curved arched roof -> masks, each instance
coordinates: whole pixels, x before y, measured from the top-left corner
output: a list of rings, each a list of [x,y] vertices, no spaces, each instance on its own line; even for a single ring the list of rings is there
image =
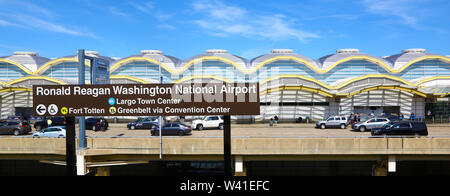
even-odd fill
[[[43,65],[49,61],[51,60],[45,57],[37,56],[37,53],[19,53],[15,52],[12,56],[8,56],[0,58],[0,61],[15,65],[24,71],[29,74],[31,74],[37,70]]]
[[[146,61],[157,65],[161,64],[162,68],[166,69],[168,72],[172,73],[176,71],[176,65],[181,61],[175,57],[170,56],[166,55],[163,55],[161,51],[161,53],[154,52],[156,53],[141,51],[141,53],[136,55],[134,55],[121,59],[112,62],[110,68],[110,72],[112,73],[122,66],[131,62],[140,61]]]
[[[293,53],[270,53],[272,54],[268,54],[257,57],[251,61],[250,65],[251,63],[250,69],[251,67],[252,71],[260,68],[265,65],[269,64],[276,61],[287,60],[289,60],[301,63],[306,65],[312,69],[313,70],[317,70],[321,69],[321,63],[317,61],[305,56],[299,54]]]
[[[386,69],[388,71],[393,69],[393,64],[388,61],[384,59],[370,55],[371,54],[357,53],[337,53],[331,55],[325,56],[319,59],[319,60],[322,65],[322,70],[326,70],[328,71],[332,69],[336,66],[343,63],[353,60],[365,60],[379,65]]]
[[[210,61],[220,61],[235,67],[245,74],[252,74],[265,65],[278,61],[294,61],[305,65],[317,73],[324,74],[330,71],[340,64],[353,60],[363,60],[371,62],[382,67],[390,73],[399,73],[415,63],[425,60],[439,60],[450,64],[450,57],[430,53],[426,53],[423,49],[406,50],[401,54],[394,55],[384,58],[380,58],[369,54],[359,53],[359,50],[354,49],[346,50],[340,50],[335,54],[325,56],[317,60],[298,54],[292,52],[292,50],[275,50],[270,54],[263,55],[255,58],[249,61],[241,57],[227,53],[225,50],[210,50],[203,54],[192,57],[183,61],[175,57],[164,55],[159,51],[142,51],[141,54],[130,56],[122,59],[116,60],[112,58],[98,55],[100,53],[92,52],[86,55],[95,56],[107,60],[111,62],[110,71],[113,72],[123,65],[137,61],[146,61],[158,65],[162,65],[162,68],[173,74],[180,74],[191,66],[199,62]],[[77,55],[68,56],[52,60],[39,56],[35,53],[23,52],[16,52],[13,56],[0,57],[0,62],[5,62],[16,66],[30,75],[39,75],[43,73],[50,67],[65,62],[78,62]],[[85,63],[89,66],[89,60]]]
[[[421,52],[421,53],[408,52],[404,52],[404,53],[399,54],[388,57],[386,59],[390,60],[393,64],[393,68],[396,70],[402,70],[406,68],[410,65],[418,62],[423,60],[432,59],[436,59],[445,60],[450,62],[450,58],[436,54],[430,53]]]
[[[177,67],[179,70],[179,72],[181,72],[198,62],[201,61],[201,62],[206,61],[212,61],[216,60],[217,61],[221,61],[227,64],[229,64],[235,66],[235,67],[243,72],[246,72],[247,64],[247,60],[241,57],[227,53],[228,52],[224,52],[220,53],[208,53],[194,56],[179,63]]]

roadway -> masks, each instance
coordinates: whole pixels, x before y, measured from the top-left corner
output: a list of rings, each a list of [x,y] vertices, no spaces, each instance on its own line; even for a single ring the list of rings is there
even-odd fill
[[[265,124],[255,124],[251,125],[237,124],[232,124],[232,137],[268,138],[296,138],[300,137],[317,138],[326,138],[330,137],[341,138],[367,137],[371,136],[370,132],[365,132],[353,131],[349,128],[345,129],[327,129],[323,130],[314,128],[315,124],[281,124],[277,127],[270,127]],[[96,132],[89,130],[86,131],[87,137],[104,137],[108,138],[113,137],[138,137],[136,138],[145,137],[151,137],[149,130],[129,130],[126,128],[126,124],[112,124],[111,122],[109,129],[105,132]],[[450,124],[434,124],[432,125],[428,125],[429,137],[450,137]],[[219,137],[223,137],[223,133],[221,130],[211,129],[201,131],[193,130],[192,135],[188,135],[183,137],[200,138]],[[21,137],[30,137],[32,133],[28,135],[20,136]],[[3,138],[13,137],[15,136],[8,136],[2,135]],[[77,135],[78,133],[78,125],[77,127]]]

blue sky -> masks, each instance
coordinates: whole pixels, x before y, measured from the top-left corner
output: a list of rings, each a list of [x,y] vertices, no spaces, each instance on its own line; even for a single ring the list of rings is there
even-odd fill
[[[135,54],[144,49],[153,49],[162,50],[165,54],[184,59],[203,53],[207,49],[227,49],[229,52],[249,59],[267,53],[276,48],[285,48],[292,49],[296,52],[316,59],[342,48],[358,48],[362,52],[380,56],[396,54],[406,48],[425,48],[430,52],[445,55],[450,55],[450,0],[361,0],[357,1],[343,0],[279,0],[275,1],[249,0],[130,0],[0,0],[0,56],[10,55],[14,51],[36,51],[42,56],[52,58],[75,54],[78,48],[99,51],[102,55],[114,57],[125,57]]]

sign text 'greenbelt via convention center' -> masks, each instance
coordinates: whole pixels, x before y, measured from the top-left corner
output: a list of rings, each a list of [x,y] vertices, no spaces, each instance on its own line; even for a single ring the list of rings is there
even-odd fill
[[[259,85],[256,83],[239,83],[231,84],[213,83],[211,84],[129,84],[107,85],[37,85],[33,87],[33,97],[34,111],[36,116],[179,116],[202,115],[259,115],[260,111],[259,94]]]

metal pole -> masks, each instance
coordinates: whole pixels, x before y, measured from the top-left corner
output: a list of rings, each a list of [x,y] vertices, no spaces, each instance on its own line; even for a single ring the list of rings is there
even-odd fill
[[[81,49],[79,50],[78,51],[78,59],[79,65],[78,76],[78,81],[79,85],[85,85],[85,50]],[[84,116],[80,116],[82,117],[79,117],[79,143],[78,147],[81,148],[85,148],[87,147],[86,143],[85,124],[85,120],[86,120]]]
[[[75,129],[75,117],[67,117],[66,120],[66,175],[69,176],[76,176],[77,174],[76,159],[76,154]]]
[[[229,116],[224,116],[224,173],[225,177],[231,177],[232,175],[232,167],[231,140],[231,117]]]
[[[162,116],[159,116],[158,123],[159,121],[159,135],[160,151],[160,159],[162,159],[162,122],[163,124]],[[159,76],[160,84],[164,83],[163,82],[163,80],[161,70],[161,61],[159,64]]]

